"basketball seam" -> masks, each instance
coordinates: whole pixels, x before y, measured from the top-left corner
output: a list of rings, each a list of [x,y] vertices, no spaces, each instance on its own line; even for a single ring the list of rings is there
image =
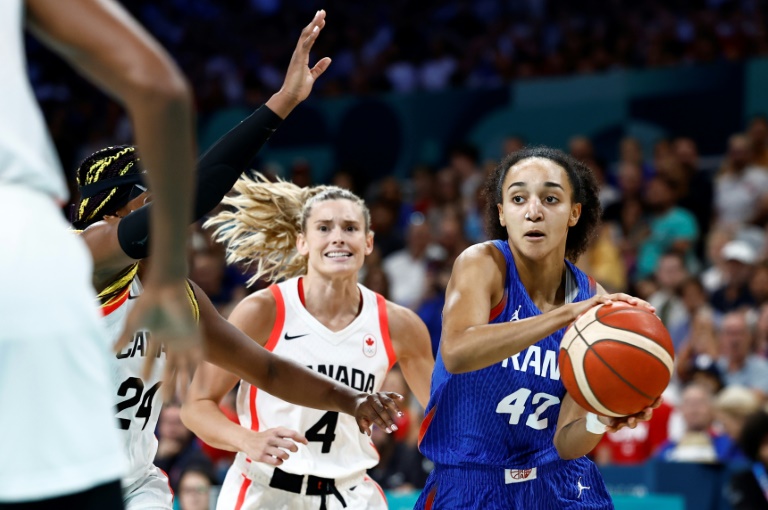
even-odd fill
[[[572,326],[576,332],[576,336],[582,340],[586,346],[588,352],[590,348],[590,343],[583,337],[581,328],[580,330],[578,326],[575,322]],[[609,408],[590,388],[590,391],[595,400],[605,409],[609,411],[613,414],[617,414]],[[584,361],[586,358],[586,353],[582,358],[582,365],[581,369],[586,375],[586,371],[584,365]],[[580,391],[583,397],[583,391],[580,388]],[[571,361],[572,366],[575,361]],[[586,400],[586,395],[584,397]],[[588,384],[588,378],[587,381]]]
[[[593,349],[593,344],[603,341],[608,341],[609,339],[598,340],[592,344],[588,343],[585,338],[581,335],[581,331],[577,326],[576,330],[587,346],[587,351],[592,351],[595,356],[612,372],[629,387],[644,397],[650,400],[654,400],[654,399],[639,389],[620,374],[598,354],[598,352]],[[634,348],[643,352],[648,352],[631,344],[625,343],[623,344],[629,347]],[[595,398],[605,407],[608,408],[595,394]],[[652,357],[658,359],[656,356],[652,355]],[[664,364],[660,359],[659,361]],[[586,356],[584,356],[585,360]]]

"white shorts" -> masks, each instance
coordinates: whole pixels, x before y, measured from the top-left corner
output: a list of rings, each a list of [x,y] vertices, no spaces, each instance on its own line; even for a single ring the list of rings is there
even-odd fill
[[[320,510],[322,496],[299,494],[275,488],[269,486],[269,480],[261,476],[252,469],[247,476],[238,466],[234,465],[229,469],[219,495],[216,510]],[[359,474],[337,482],[336,486],[339,493],[347,506],[345,508],[334,494],[325,495],[327,510],[384,510],[388,508],[386,498],[380,486],[364,473]],[[306,491],[306,476],[303,485],[303,492]]]
[[[167,475],[160,469],[153,465],[146,475],[133,483],[129,486],[123,488],[123,499],[126,510],[173,510],[173,492],[170,487]]]
[[[110,342],[102,326],[91,281],[92,262],[84,242],[75,235],[50,197],[23,187],[0,184],[0,373],[0,502],[18,502],[56,497],[86,490],[98,485],[119,479],[124,473],[126,465],[115,422],[109,372]]]

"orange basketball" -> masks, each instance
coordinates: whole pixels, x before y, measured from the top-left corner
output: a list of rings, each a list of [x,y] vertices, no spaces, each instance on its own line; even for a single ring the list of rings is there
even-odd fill
[[[674,348],[668,332],[658,317],[646,309],[621,302],[615,302],[608,306],[602,305],[595,306],[577,318],[567,329],[562,340],[559,357],[559,370],[565,388],[579,405],[591,412],[610,417],[620,417],[635,414],[651,404],[666,388],[672,375],[674,359]]]

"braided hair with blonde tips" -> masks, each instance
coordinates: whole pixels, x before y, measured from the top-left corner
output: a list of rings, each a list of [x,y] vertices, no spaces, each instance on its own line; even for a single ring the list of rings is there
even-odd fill
[[[143,169],[134,146],[121,145],[107,147],[96,152],[87,157],[79,166],[76,173],[76,179],[81,195],[73,207],[70,220],[75,228],[81,230],[100,220],[107,215],[113,215],[118,210],[129,202],[133,188],[138,183],[142,182],[141,177]]]
[[[249,287],[262,278],[274,282],[306,274],[308,261],[296,249],[297,236],[304,231],[313,206],[319,202],[333,200],[348,200],[360,205],[364,216],[366,233],[370,231],[370,212],[362,199],[350,191],[334,186],[317,186],[304,188],[283,180],[272,182],[259,172],[254,177],[242,176],[234,186],[235,194],[224,198],[222,204],[229,207],[209,219],[204,226],[215,228],[214,240],[227,246],[227,260],[228,264],[243,263],[248,267],[255,263],[255,272],[248,282]]]

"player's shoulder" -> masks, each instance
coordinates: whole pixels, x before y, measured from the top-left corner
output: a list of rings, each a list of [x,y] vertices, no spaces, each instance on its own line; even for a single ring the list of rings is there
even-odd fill
[[[240,315],[258,315],[276,311],[277,302],[271,289],[269,287],[257,291],[245,297],[236,305],[231,316]]]
[[[484,281],[495,281],[499,279],[503,280],[506,273],[506,260],[504,254],[490,242],[483,242],[471,246],[467,248],[459,255],[454,263],[451,279],[463,279],[471,283],[480,283]]]

